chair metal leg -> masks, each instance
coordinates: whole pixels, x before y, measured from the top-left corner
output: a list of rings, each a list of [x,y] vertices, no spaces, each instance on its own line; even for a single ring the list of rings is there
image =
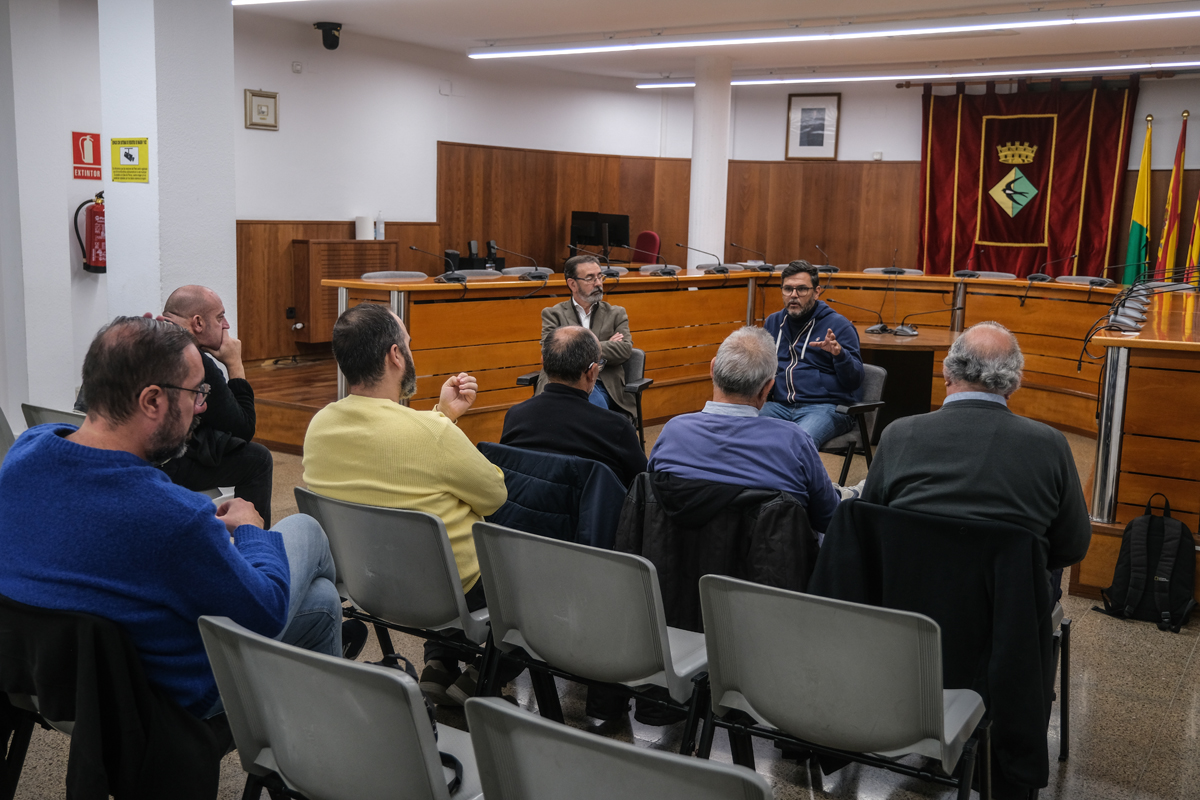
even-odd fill
[[[637,430],[641,446],[644,451],[645,443],[641,395],[639,391],[635,396],[635,404],[637,415]]]
[[[495,646],[490,629],[485,645],[483,660],[479,671],[480,675],[476,696],[498,696],[496,684],[499,668],[503,656],[499,648]]]
[[[395,653],[394,647],[388,629],[381,625],[375,623],[374,627],[380,646],[382,655],[390,655]]]
[[[729,729],[729,736],[731,753],[734,763],[755,770],[752,738],[750,734],[736,732]]]
[[[851,444],[847,449],[838,482],[838,486],[844,486],[848,476],[854,453],[854,448]]]
[[[869,469],[872,463],[872,450],[870,438],[867,429],[865,415],[860,414],[857,418],[860,436],[868,468]]]
[[[705,712],[703,717],[700,741],[696,753],[696,757],[704,759],[708,759],[710,755],[715,729],[715,719],[710,696],[709,700],[705,705]]]
[[[969,800],[973,780],[977,745],[976,740],[972,738],[966,742],[960,759],[961,769],[957,796],[958,800]]]
[[[28,749],[34,724],[32,716],[18,711],[18,716],[11,730],[11,741],[9,737],[9,731],[4,731],[4,738],[7,744],[3,765],[3,772],[0,778],[0,798],[10,800],[14,797]]]
[[[530,677],[541,716],[559,723],[565,723],[556,687],[553,676],[540,670],[530,669]]]
[[[1070,739],[1069,733],[1070,729],[1069,721],[1070,713],[1069,693],[1070,675],[1070,641],[1071,619],[1063,619],[1060,625],[1061,635],[1060,666],[1060,690],[1059,694],[1060,712],[1060,744],[1059,761],[1064,762],[1068,759]]]
[[[990,800],[992,795],[992,773],[994,765],[992,758],[991,733],[991,720],[983,720],[976,730],[976,737],[979,743],[976,758],[979,774],[979,788],[980,800]]]
[[[252,774],[247,774],[247,778],[242,795],[242,800],[259,800],[264,784],[263,779],[259,776]]]
[[[707,673],[701,673],[693,678],[693,691],[690,699],[687,719],[685,725],[684,734],[679,753],[686,756],[692,755],[696,741],[697,725],[703,717],[704,706],[708,697],[708,686]]]

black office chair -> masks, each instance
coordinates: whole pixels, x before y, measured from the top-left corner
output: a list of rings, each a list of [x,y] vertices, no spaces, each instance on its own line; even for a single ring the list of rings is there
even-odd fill
[[[865,456],[869,468],[872,462],[872,450],[871,443],[874,436],[878,417],[877,410],[885,405],[881,400],[887,377],[887,371],[880,367],[864,363],[863,398],[862,402],[846,406],[837,406],[837,412],[854,416],[856,425],[851,431],[831,439],[819,447],[819,451],[839,455],[845,455],[838,483],[842,486],[846,483],[853,457],[857,453]]]
[[[645,443],[642,407],[642,394],[654,381],[644,376],[645,366],[645,351],[633,347],[630,357],[624,365],[626,383],[624,388],[626,393],[630,394],[634,397],[636,412],[635,426],[639,436],[639,441],[644,449]],[[540,371],[519,375],[516,381],[516,386],[531,386],[536,388]]]

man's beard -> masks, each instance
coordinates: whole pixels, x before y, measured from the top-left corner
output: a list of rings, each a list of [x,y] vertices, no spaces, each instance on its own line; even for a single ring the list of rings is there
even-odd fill
[[[809,315],[814,310],[816,303],[815,297],[809,304],[803,305],[799,311],[795,311],[790,305],[786,309],[788,316],[793,320],[799,320]]]
[[[410,350],[406,347],[402,347],[402,351],[405,365],[405,371],[402,381],[400,391],[400,400],[411,398],[416,392],[417,379],[415,365]]]
[[[167,416],[155,431],[146,447],[146,460],[152,464],[161,464],[184,455],[187,449],[187,443],[191,438],[199,423],[199,416],[194,415],[191,425],[182,435],[178,434],[179,423],[182,417],[182,409],[172,400],[169,407]]]
[[[585,296],[589,303],[594,304],[602,300],[604,295],[604,291],[602,287],[597,286],[593,291]]]

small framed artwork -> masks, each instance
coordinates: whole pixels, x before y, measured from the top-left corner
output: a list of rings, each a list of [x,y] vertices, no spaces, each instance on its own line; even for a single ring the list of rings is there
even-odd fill
[[[246,89],[244,93],[245,99],[245,127],[249,129],[271,130],[275,131],[279,130],[278,117],[278,93]]]
[[[788,94],[788,113],[785,158],[789,160],[836,160],[840,109],[840,93],[828,94]]]

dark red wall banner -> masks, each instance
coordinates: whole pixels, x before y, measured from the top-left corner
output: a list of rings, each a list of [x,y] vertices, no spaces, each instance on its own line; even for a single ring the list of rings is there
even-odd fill
[[[933,95],[928,85],[923,100],[923,156],[917,267],[929,274],[948,274],[960,269],[1009,271],[1023,277],[1031,273],[1098,275],[1109,262],[1120,221],[1115,218],[1125,173],[1137,88],[1106,89],[1097,82],[1087,91],[1056,90],[999,95],[992,90],[978,94]]]

